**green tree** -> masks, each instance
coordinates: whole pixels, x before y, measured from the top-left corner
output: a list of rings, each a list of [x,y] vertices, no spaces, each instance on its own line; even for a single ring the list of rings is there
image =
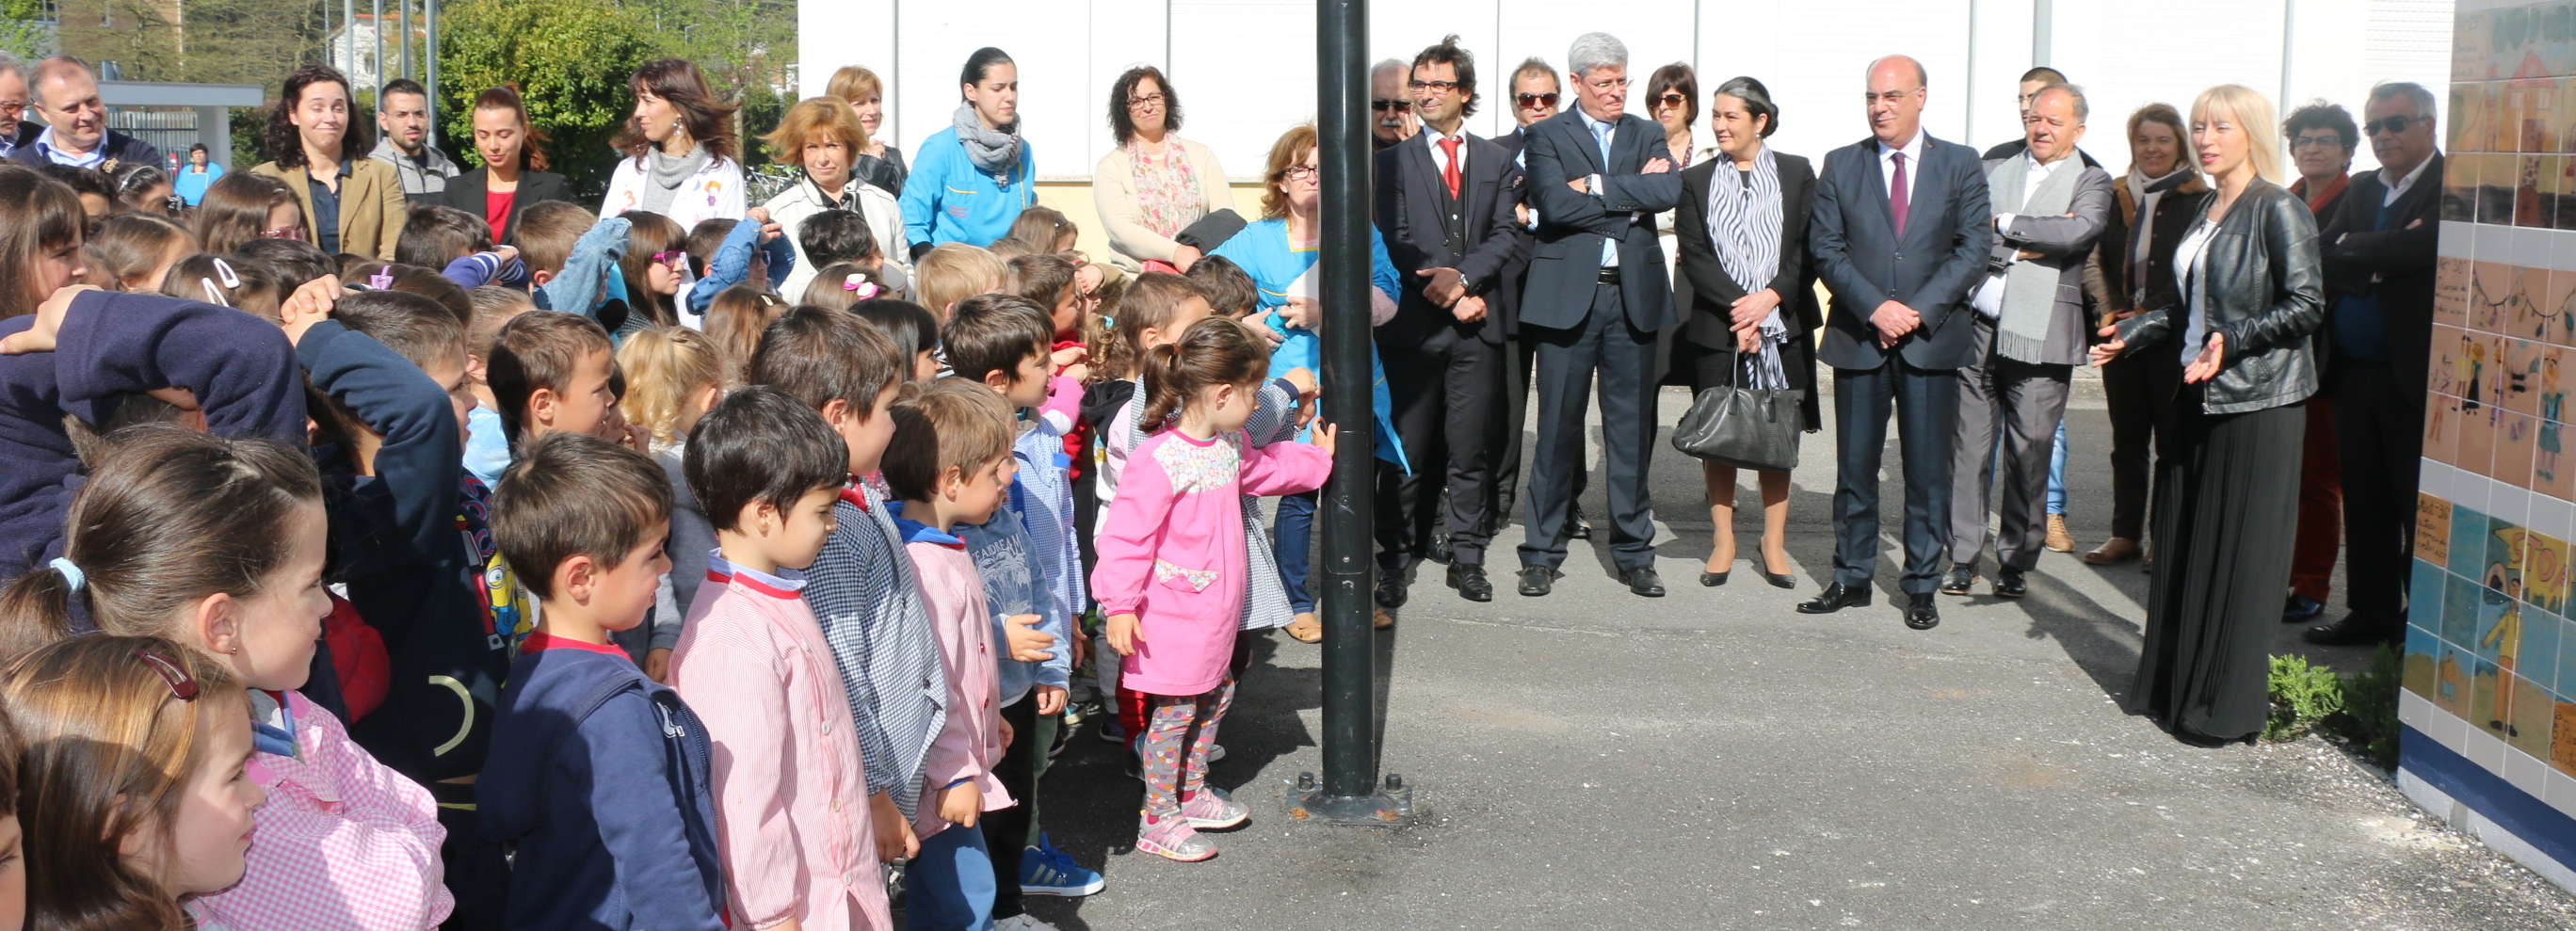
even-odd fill
[[[564,174],[577,197],[603,196],[617,156],[610,141],[633,106],[625,84],[636,66],[656,56],[651,30],[636,12],[607,0],[465,0],[441,10],[439,62],[441,136],[459,156],[473,160],[470,105],[482,89],[509,84],[519,88],[534,124],[548,136],[549,169]]]
[[[52,29],[40,21],[44,14],[42,0],[0,0],[0,51],[15,55],[25,60],[33,60],[46,54],[52,41]]]

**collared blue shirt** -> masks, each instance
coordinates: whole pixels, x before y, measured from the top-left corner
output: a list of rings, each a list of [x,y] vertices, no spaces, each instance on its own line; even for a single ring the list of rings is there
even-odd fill
[[[1610,153],[1617,125],[1596,120],[1579,106],[1573,110],[1590,132],[1598,148],[1601,164],[1607,168],[1610,164]],[[1618,266],[1617,239],[1605,236],[1602,248],[1601,267],[1614,268]],[[1601,184],[1602,174],[1593,174],[1590,180],[1588,193],[1596,197],[1602,197]]]
[[[308,170],[305,175],[311,200],[316,242],[323,253],[334,255],[340,252],[340,234],[337,227],[340,213],[339,194],[321,181],[311,178]],[[343,182],[340,189],[345,190],[346,182],[352,175],[353,163],[344,160],[338,167],[338,178]]]
[[[99,144],[83,155],[65,152],[52,144],[56,132],[49,126],[32,143],[50,163],[87,168],[99,168],[106,159],[106,139],[103,133]]]

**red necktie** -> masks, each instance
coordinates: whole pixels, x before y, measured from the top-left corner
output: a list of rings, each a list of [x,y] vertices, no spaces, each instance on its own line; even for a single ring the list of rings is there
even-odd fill
[[[1459,154],[1460,139],[1455,137],[1440,139],[1437,144],[1443,149],[1447,159],[1443,172],[1443,178],[1452,199],[1458,198],[1460,187]]]
[[[1890,207],[1895,233],[1902,235],[1907,224],[1909,205],[1908,181],[1905,164],[1905,155],[1900,151],[1892,154],[1894,169],[1890,195]]]

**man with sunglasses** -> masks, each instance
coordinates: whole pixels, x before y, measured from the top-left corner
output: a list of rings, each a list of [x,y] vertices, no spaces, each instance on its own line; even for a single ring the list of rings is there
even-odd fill
[[[1533,254],[1535,237],[1520,236],[1516,250],[1503,274],[1509,283],[1490,294],[1491,311],[1509,340],[1504,357],[1506,407],[1494,424],[1497,436],[1489,460],[1493,465],[1491,488],[1494,500],[1487,512],[1497,532],[1516,510],[1535,342],[1525,337],[1519,325],[1521,300]],[[1512,112],[1516,125],[1513,131],[1491,140],[1511,155],[1516,166],[1526,173],[1525,141],[1531,126],[1557,115],[1562,87],[1554,67],[1539,57],[1530,57],[1516,68],[1510,80]],[[1524,183],[1515,193],[1514,216],[1526,231],[1536,229],[1535,205]],[[1570,503],[1565,532],[1573,539],[1589,539],[1591,530],[1578,505]],[[1575,472],[1570,499],[1579,499],[1587,485],[1585,472]]]
[[[1420,120],[1413,111],[1413,100],[1407,90],[1408,70],[1406,63],[1391,58],[1373,65],[1371,77],[1372,97],[1372,131],[1373,151],[1384,150],[1420,132]]]
[[[2435,96],[2419,84],[2392,81],[2372,88],[2361,128],[2381,166],[2353,177],[2341,202],[2318,233],[2328,293],[2335,295],[2325,322],[2325,390],[2332,401],[2342,483],[2349,615],[2305,632],[2306,641],[2331,646],[2394,640],[2405,630],[2409,555],[2422,439],[2423,395],[2429,350],[2443,157],[2435,148]]]

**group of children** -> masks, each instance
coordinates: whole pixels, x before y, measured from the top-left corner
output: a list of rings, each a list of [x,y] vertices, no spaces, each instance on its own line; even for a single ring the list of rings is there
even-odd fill
[[[24,871],[0,866],[0,927],[480,927],[891,928],[884,864],[903,860],[902,905],[910,928],[1040,928],[1022,894],[1090,895],[1104,882],[1046,841],[1034,805],[1097,627],[1096,683],[1146,786],[1136,849],[1188,862],[1216,854],[1201,830],[1239,826],[1249,813],[1204,780],[1216,733],[1249,655],[1236,631],[1271,624],[1280,579],[1253,501],[1318,488],[1329,474],[1335,429],[1310,421],[1315,379],[1302,367],[1274,378],[1241,272],[1220,260],[1127,280],[1068,255],[1070,225],[1039,207],[996,249],[944,244],[906,266],[887,260],[859,214],[826,210],[785,231],[760,212],[687,230],[650,212],[603,218],[567,203],[532,204],[505,245],[461,211],[414,206],[395,263],[326,254],[300,240],[243,238],[214,191],[194,230],[157,218],[113,219],[88,238],[72,191],[29,170],[0,171],[0,473],[0,808],[0,853],[13,838]],[[776,294],[801,252],[815,268],[801,295]]]

